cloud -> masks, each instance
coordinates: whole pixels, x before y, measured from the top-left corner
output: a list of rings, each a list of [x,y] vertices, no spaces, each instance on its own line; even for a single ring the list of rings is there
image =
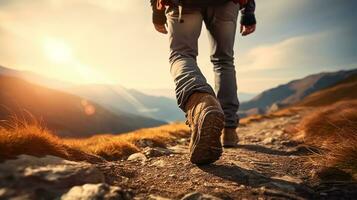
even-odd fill
[[[99,0],[101,1],[95,0],[82,0],[83,2],[87,2],[92,5],[101,7],[110,11],[114,11],[127,12],[139,7],[142,3],[142,0]]]
[[[73,66],[53,66],[43,54],[43,48],[40,43],[44,37],[52,37],[66,42],[73,51],[73,56],[85,66],[90,66],[93,71],[101,72],[104,78],[109,82],[135,88],[166,88],[174,85],[169,73],[168,54],[169,50],[167,36],[156,33],[153,29],[151,21],[151,11],[148,0],[25,0],[0,0],[0,64],[38,72],[53,78],[70,81],[79,81],[78,73],[61,73],[65,69],[72,70]],[[235,48],[238,75],[242,91],[257,91],[284,82],[289,79],[328,69],[332,70],[347,66],[351,63],[357,63],[356,47],[352,46],[356,43],[354,30],[344,30],[348,27],[355,27],[355,12],[349,11],[354,9],[355,0],[346,0],[347,3],[333,5],[335,0],[305,0],[297,1],[275,0],[257,0],[257,8],[258,28],[256,33],[244,39],[238,36]],[[209,82],[213,83],[212,65],[209,60],[210,47],[206,34],[202,34],[199,44],[200,54],[199,63]],[[61,74],[68,74],[67,78]]]
[[[272,44],[259,46],[252,49],[244,55],[241,56],[241,60],[238,61],[240,66],[241,71],[249,71],[266,70],[283,69],[287,70],[290,69],[315,68],[320,68],[345,64],[347,65],[350,58],[346,58],[346,60],[341,59],[341,56],[347,57],[352,56],[348,45],[340,44],[336,43],[336,40],[342,35],[346,36],[347,35],[340,32],[332,31],[330,32],[322,32],[313,34],[294,37]]]

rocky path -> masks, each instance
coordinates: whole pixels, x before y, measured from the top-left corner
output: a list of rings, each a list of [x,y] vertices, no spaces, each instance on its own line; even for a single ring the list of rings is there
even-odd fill
[[[13,180],[20,177],[23,185],[17,185],[19,181],[7,181],[8,187],[4,187],[4,179],[10,175],[0,171],[0,198],[18,194],[30,199],[39,195],[51,199],[55,197],[65,199],[124,199],[155,199],[159,200],[172,199],[183,199],[187,200],[210,199],[214,200],[223,199],[354,199],[357,194],[357,186],[355,182],[341,181],[332,181],[326,182],[316,181],[316,168],[307,161],[314,150],[291,140],[285,130],[288,127],[299,121],[300,115],[294,116],[269,119],[259,122],[255,122],[239,129],[239,134],[241,141],[238,147],[224,150],[222,158],[214,164],[206,166],[197,166],[189,163],[187,147],[190,139],[180,139],[179,144],[168,148],[146,147],[143,152],[131,155],[128,160],[96,164],[95,165],[56,160],[50,165],[42,160],[37,167],[28,167],[18,172]],[[26,181],[33,184],[26,187]],[[34,187],[43,184],[42,188]],[[62,170],[65,168],[71,168],[72,170]],[[15,192],[17,188],[22,192]]]

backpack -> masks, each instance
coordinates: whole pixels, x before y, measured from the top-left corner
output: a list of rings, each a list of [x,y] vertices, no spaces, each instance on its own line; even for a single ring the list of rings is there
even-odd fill
[[[183,0],[156,0],[156,9],[159,10],[165,10],[165,7],[168,6],[177,6],[179,10],[179,15],[178,20],[180,23],[183,22],[182,17],[182,12],[183,8],[182,3]],[[242,8],[247,4],[249,0],[230,0],[237,4],[238,2],[240,6],[240,8]]]
[[[182,5],[182,1],[184,0],[157,0],[157,2],[156,6],[158,10],[164,10],[166,6],[177,6]],[[243,7],[247,4],[249,0],[230,0],[233,1],[235,3],[239,3],[240,6]]]

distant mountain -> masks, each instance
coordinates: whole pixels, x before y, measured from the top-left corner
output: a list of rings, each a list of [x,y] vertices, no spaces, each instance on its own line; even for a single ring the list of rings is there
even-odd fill
[[[0,74],[21,78],[35,84],[38,84],[47,88],[59,90],[68,93],[93,101],[116,114],[120,114],[124,111],[133,114],[153,118],[162,121],[170,122],[173,121],[180,121],[184,120],[184,113],[177,107],[176,100],[163,96],[157,96],[143,93],[137,90],[124,88],[124,87],[117,85],[90,84],[80,85],[71,84],[66,82],[55,80],[27,71],[19,71],[0,66]]]
[[[172,99],[176,99],[175,94],[175,92],[173,88],[163,88],[159,89],[139,89],[139,91],[143,93],[151,96],[155,96],[166,97]],[[239,94],[238,94],[240,102],[243,102],[251,100],[252,98],[256,96],[256,94],[252,93],[243,92],[239,92]]]
[[[330,105],[339,101],[353,100],[357,100],[357,74],[354,74],[342,81],[337,83],[337,84],[332,86],[316,92],[306,97],[301,101],[294,105],[297,106],[325,106]]]
[[[157,126],[165,123],[164,122],[123,112],[119,113],[115,113],[107,110],[97,104],[82,99],[82,98],[56,90],[43,87],[21,79],[17,77],[4,75],[0,75],[0,123],[6,123],[7,120],[11,120],[11,117],[15,115],[21,118],[30,118],[29,113],[37,119],[43,119],[44,124],[50,129],[61,136],[80,137],[85,137],[100,133],[120,133],[134,130],[140,128]]]
[[[274,109],[291,105],[300,101],[305,97],[315,92],[326,88],[334,85],[346,79],[352,75],[357,73],[357,69],[352,70],[346,70],[335,72],[321,73],[308,76],[304,78],[292,81],[288,83],[265,91],[260,94],[251,100],[246,102],[243,102],[240,107],[240,114],[243,116],[249,114],[261,114],[266,112],[271,109]]]
[[[139,115],[157,119],[169,122],[172,121],[179,121],[184,119],[184,115],[182,111],[180,111],[176,104],[176,100],[165,97],[153,96],[147,95],[136,90],[132,89],[127,89],[123,87],[119,86],[109,85],[91,84],[89,85],[81,85],[70,88],[67,88],[67,91],[71,93],[96,102],[115,113],[123,111]]]
[[[241,103],[244,102],[248,101],[252,99],[256,96],[256,94],[243,92],[239,92],[238,94],[239,100]]]
[[[64,88],[69,88],[73,86],[74,85],[67,82],[57,80],[45,77],[29,71],[20,71],[0,66],[0,75],[5,75],[20,78],[29,82],[39,85],[41,85],[48,88],[55,89],[63,91]]]

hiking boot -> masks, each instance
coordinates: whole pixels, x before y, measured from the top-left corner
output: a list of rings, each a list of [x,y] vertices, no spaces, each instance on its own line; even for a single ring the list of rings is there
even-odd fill
[[[198,92],[191,95],[187,102],[185,107],[187,120],[186,123],[190,126],[191,130],[190,153],[190,162],[197,164],[207,164],[212,163],[219,159],[222,153],[222,146],[220,140],[221,132],[224,126],[224,114],[220,105],[217,99],[213,96],[207,93],[198,93]]]
[[[221,140],[223,147],[233,147],[237,146],[237,145],[239,141],[238,134],[237,136],[236,128],[224,128],[222,132]]]

